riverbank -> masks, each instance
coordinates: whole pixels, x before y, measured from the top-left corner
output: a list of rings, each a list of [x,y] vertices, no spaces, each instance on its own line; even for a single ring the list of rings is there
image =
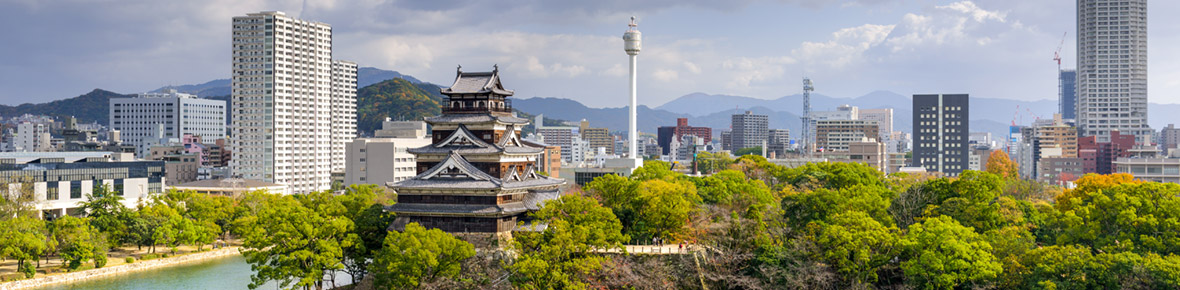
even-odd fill
[[[240,254],[238,246],[218,249],[144,261],[137,261],[133,263],[67,273],[48,275],[22,280],[0,283],[0,290],[11,289],[29,289],[57,284],[69,284],[103,277],[127,274],[148,270],[163,268],[191,263]]]

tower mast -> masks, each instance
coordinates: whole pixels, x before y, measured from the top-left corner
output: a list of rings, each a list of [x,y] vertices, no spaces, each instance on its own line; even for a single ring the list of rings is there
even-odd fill
[[[630,77],[630,95],[629,118],[629,127],[628,131],[629,145],[627,158],[638,159],[637,148],[638,144],[637,121],[637,56],[641,49],[641,33],[637,29],[636,18],[633,16],[623,37],[625,52],[629,55]]]
[[[810,99],[810,92],[814,91],[813,82],[807,77],[803,77],[803,88],[804,92],[803,99],[803,113],[801,117],[802,121],[802,129],[801,142],[799,142],[807,156],[811,155],[814,150],[815,149],[809,148],[812,144],[811,127],[811,121],[810,114],[811,110]]]

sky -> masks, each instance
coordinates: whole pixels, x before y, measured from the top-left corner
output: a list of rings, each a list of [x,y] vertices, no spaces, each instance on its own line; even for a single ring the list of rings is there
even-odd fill
[[[453,81],[457,64],[467,71],[491,70],[498,63],[504,85],[516,91],[516,98],[555,97],[574,99],[592,107],[622,107],[628,102],[627,61],[621,37],[631,16],[637,16],[644,48],[639,57],[639,103],[654,107],[693,92],[771,99],[801,93],[801,79],[807,75],[816,83],[816,93],[837,97],[857,97],[880,89],[907,95],[918,93],[968,93],[975,97],[1027,100],[1057,99],[1055,51],[1062,42],[1063,68],[1075,67],[1075,0],[989,0],[967,1],[905,0],[663,0],[647,1],[445,0],[405,1],[401,0],[305,1],[231,0],[188,1],[0,0],[0,79],[0,104],[38,103],[78,96],[96,88],[132,94],[168,85],[194,84],[230,77],[231,17],[259,11],[283,11],[290,16],[328,23],[333,27],[333,57],[398,72],[447,86]],[[1180,104],[1180,65],[1180,57],[1173,53],[1180,44],[1180,20],[1170,16],[1180,12],[1180,1],[1153,0],[1149,4],[1149,102]]]

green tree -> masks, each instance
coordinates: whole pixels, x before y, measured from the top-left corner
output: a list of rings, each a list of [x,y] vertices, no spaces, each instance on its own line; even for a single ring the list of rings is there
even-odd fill
[[[462,262],[475,255],[474,246],[438,229],[432,229],[428,230],[416,223],[408,223],[403,232],[390,232],[385,237],[383,246],[376,254],[372,265],[376,286],[383,289],[390,288],[402,289],[417,288],[420,284],[432,282],[439,278],[446,277],[457,277],[460,273]]]
[[[762,148],[761,146],[758,146],[754,147],[744,148],[734,151],[734,153],[733,154],[737,156],[752,155],[756,155],[761,156],[762,154]]]
[[[35,274],[35,267],[32,263],[47,251],[45,222],[36,218],[20,216],[13,219],[0,221],[0,241],[0,257],[17,259],[17,271],[24,274],[26,278],[32,278]]]
[[[79,207],[85,211],[90,220],[91,225],[107,236],[109,245],[119,245],[128,231],[127,208],[123,203],[123,197],[110,192],[107,185],[103,184],[96,188],[91,194],[86,195],[86,200],[79,203]]]
[[[393,221],[394,215],[383,210],[382,205],[376,203],[377,193],[382,190],[375,185],[353,185],[345,188],[345,194],[338,197],[346,209],[347,215],[353,222],[355,226],[353,232],[360,240],[351,246],[344,249],[344,258],[343,262],[345,269],[355,281],[359,281],[367,275],[370,263],[375,259],[375,252],[381,249],[388,233],[387,228]]]
[[[67,216],[55,219],[50,227],[52,235],[56,240],[57,245],[61,259],[66,263],[68,268],[72,270],[80,267],[82,263],[89,260],[104,259],[107,249],[105,242],[106,240],[98,230],[91,226],[87,218],[77,218]]]
[[[255,271],[250,288],[255,289],[268,281],[277,281],[280,287],[290,289],[315,287],[321,290],[325,274],[342,269],[343,249],[351,246],[356,241],[352,220],[336,215],[345,211],[340,202],[333,202],[331,193],[324,192],[297,196],[286,196],[260,199],[264,202],[258,205],[256,215],[244,216],[238,222],[242,228],[243,255]]]
[[[644,237],[679,238],[685,233],[691,214],[695,212],[700,199],[696,192],[695,188],[691,183],[681,182],[669,182],[661,180],[644,181],[639,188],[636,210],[639,214],[635,229],[640,230]]]
[[[782,198],[782,208],[785,219],[785,223],[793,229],[802,230],[811,222],[826,221],[836,214],[853,211],[859,211],[868,215],[884,225],[893,225],[894,221],[887,210],[892,192],[880,186],[869,186],[858,185],[850,187],[834,190],[823,188],[809,192],[790,194]]]
[[[879,171],[863,163],[844,163],[825,162],[821,163],[810,163],[794,168],[784,170],[776,175],[778,180],[801,190],[807,190],[819,188],[837,189],[851,187],[855,185],[874,186],[885,186],[884,175]]]
[[[729,154],[721,153],[698,152],[695,157],[695,161],[697,166],[697,170],[702,174],[711,174],[727,168],[735,162]]]
[[[623,250],[621,245],[630,239],[621,233],[622,225],[610,210],[603,207],[594,199],[572,195],[566,195],[554,200],[547,201],[539,211],[533,214],[537,221],[547,225],[542,232],[518,232],[513,244],[514,248],[519,255],[510,268],[514,275],[509,278],[518,289],[583,289],[587,287],[583,279],[592,273],[600,270],[607,258],[593,251],[598,250],[616,249]]]
[[[978,285],[996,277],[1002,272],[1001,265],[990,252],[992,247],[970,228],[961,225],[950,217],[940,216],[925,219],[922,223],[911,225],[905,237],[899,242],[904,251],[904,260],[900,265],[906,275],[922,289],[950,289],[964,285]]]
[[[1060,245],[1076,244],[1091,245],[1096,249],[1104,249],[1110,253],[1123,248],[1129,248],[1141,253],[1151,251],[1162,254],[1172,254],[1180,252],[1180,198],[1176,194],[1180,189],[1180,185],[1168,183],[1142,183],[1132,181],[1128,178],[1115,176],[1105,177],[1094,175],[1088,175],[1079,180],[1077,189],[1067,191],[1057,199],[1056,208],[1058,213],[1053,224],[1061,230],[1056,242]]]
[[[811,234],[808,238],[821,248],[821,258],[831,264],[847,280],[855,284],[874,283],[878,280],[877,270],[895,256],[898,239],[898,228],[884,225],[863,212],[857,211],[850,211],[836,214],[829,222],[813,223],[810,229]]]
[[[34,197],[34,188],[32,182],[24,182],[32,178],[20,177],[6,179],[10,182],[0,182],[0,189],[8,189],[10,194],[0,194],[0,220],[6,220],[22,216],[27,217],[38,217],[36,200]]]

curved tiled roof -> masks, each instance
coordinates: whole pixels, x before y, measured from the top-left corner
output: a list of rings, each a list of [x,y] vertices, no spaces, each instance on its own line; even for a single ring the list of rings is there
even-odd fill
[[[529,122],[527,119],[509,116],[493,116],[484,112],[483,114],[446,114],[438,116],[427,117],[423,118],[426,122],[434,124],[461,124],[484,123],[497,122],[507,124],[518,124],[523,125]]]
[[[441,93],[449,95],[452,94],[480,94],[491,93],[509,96],[513,95],[514,91],[505,89],[501,83],[498,74],[498,69],[491,72],[466,72],[458,71],[455,81],[450,87],[440,89]]]

